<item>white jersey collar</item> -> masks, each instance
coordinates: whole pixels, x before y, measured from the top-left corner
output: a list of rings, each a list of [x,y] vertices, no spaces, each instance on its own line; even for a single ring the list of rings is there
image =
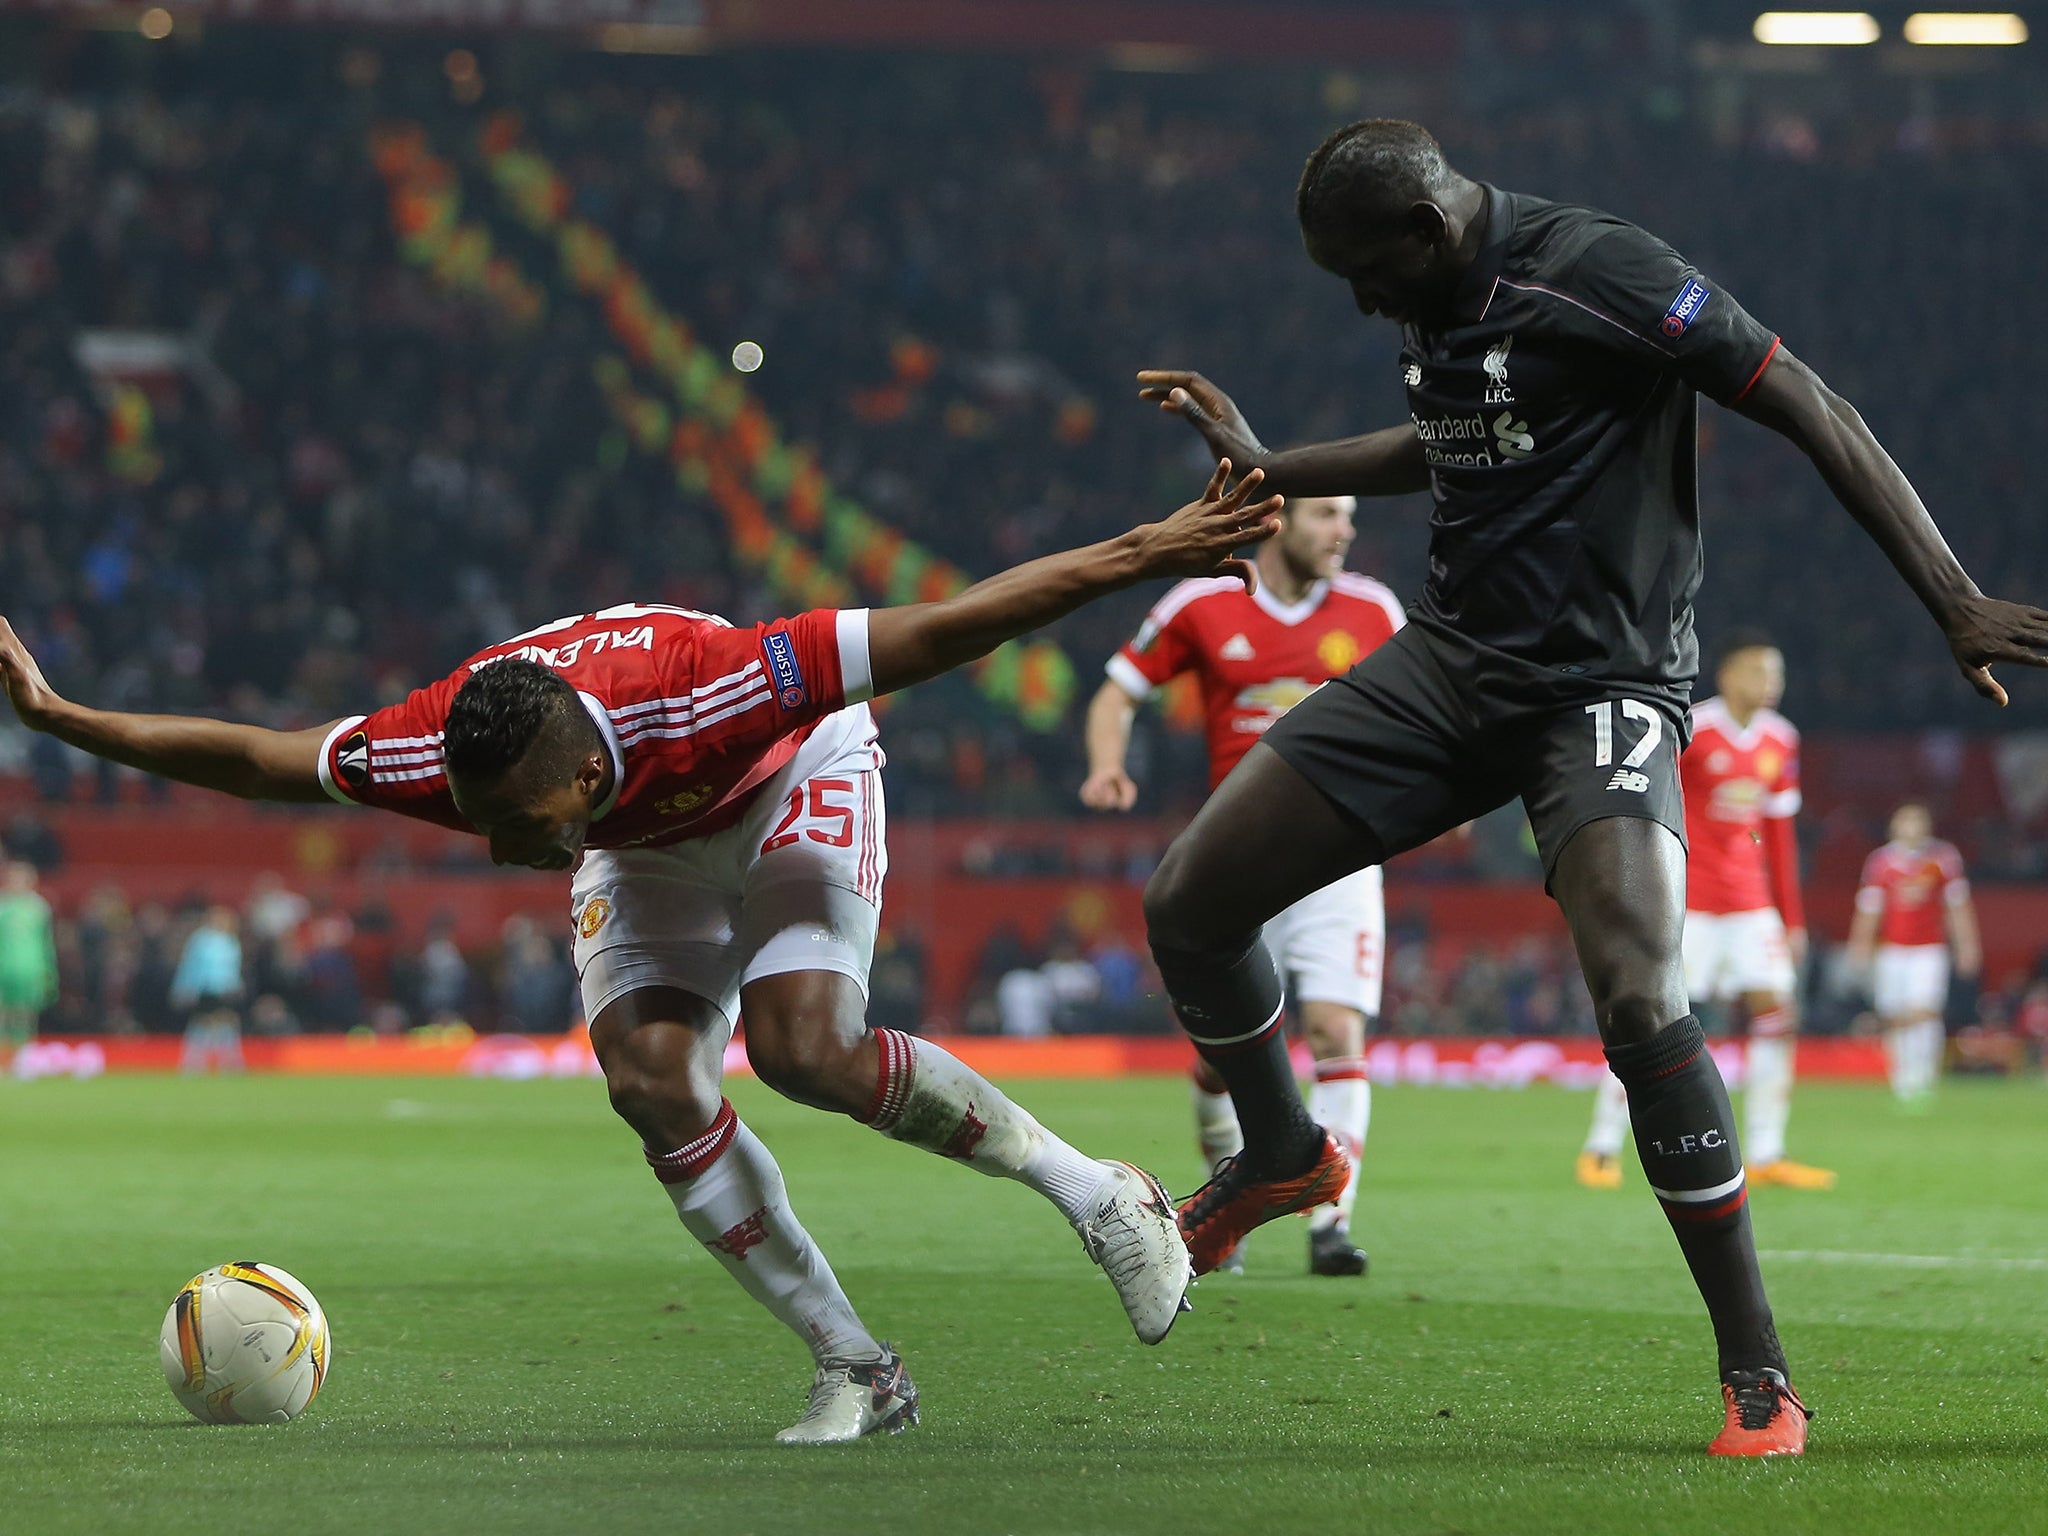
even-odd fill
[[[1279,622],[1290,627],[1296,626],[1312,615],[1320,607],[1330,588],[1330,582],[1326,577],[1314,583],[1302,599],[1292,605],[1282,603],[1272,595],[1269,589],[1262,581],[1252,595],[1253,599],[1262,609]]]
[[[613,784],[605,799],[593,810],[592,821],[602,820],[615,806],[621,794],[626,773],[623,750],[615,728],[603,704],[591,694],[578,690],[577,697],[599,731],[604,742],[613,772]]]

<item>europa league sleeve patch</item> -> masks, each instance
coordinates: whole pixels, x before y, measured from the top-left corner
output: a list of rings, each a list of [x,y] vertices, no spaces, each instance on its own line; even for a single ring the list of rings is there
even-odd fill
[[[335,750],[333,770],[337,780],[351,790],[361,790],[368,782],[370,753],[367,733],[359,728],[343,739]]]

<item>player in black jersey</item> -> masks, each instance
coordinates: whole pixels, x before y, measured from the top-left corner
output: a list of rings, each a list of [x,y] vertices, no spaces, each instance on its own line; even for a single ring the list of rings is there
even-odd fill
[[[1246,1151],[1181,1208],[1199,1274],[1265,1219],[1331,1199],[1344,1180],[1342,1158],[1302,1106],[1279,1027],[1280,991],[1260,925],[1301,896],[1519,796],[1530,815],[1549,883],[1572,931],[1611,1067],[1626,1086],[1638,1152],[1708,1308],[1717,1338],[1725,1415],[1716,1454],[1800,1454],[1808,1415],[1792,1389],[1758,1269],[1730,1103],[1683,989],[1684,829],[1676,768],[1697,661],[1691,604],[1701,573],[1695,469],[1696,398],[1701,393],[1778,431],[1800,448],[1933,615],[1973,687],[2003,705],[1991,663],[2048,664],[2048,612],[1986,598],[1959,566],[1909,483],[1856,414],[1714,280],[1647,233],[1610,215],[1497,190],[1454,172],[1429,134],[1412,123],[1370,119],[1335,132],[1306,162],[1296,206],[1309,257],[1350,286],[1360,312],[1400,323],[1410,421],[1351,439],[1282,451],[1265,448],[1227,395],[1193,372],[1143,372],[1141,394],[1194,425],[1218,457],[1265,470],[1269,487],[1288,495],[1433,493],[1429,578],[1409,625],[1350,672],[1295,708],[1251,751],[1170,849],[1145,894],[1150,943],[1183,1025],[1232,1089]]]

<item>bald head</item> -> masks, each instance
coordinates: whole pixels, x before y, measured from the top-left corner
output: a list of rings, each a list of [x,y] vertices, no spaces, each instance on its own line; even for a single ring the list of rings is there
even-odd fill
[[[1403,233],[1417,204],[1439,203],[1465,181],[1448,165],[1438,141],[1420,125],[1399,119],[1374,118],[1357,121],[1336,130],[1317,147],[1306,163],[1297,188],[1297,217],[1305,236],[1325,235],[1347,239],[1379,239]]]

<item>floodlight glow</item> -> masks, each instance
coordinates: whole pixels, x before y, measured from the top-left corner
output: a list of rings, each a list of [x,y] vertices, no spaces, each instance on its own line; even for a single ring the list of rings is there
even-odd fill
[[[764,350],[758,343],[749,340],[738,343],[734,348],[731,355],[732,364],[739,372],[750,373],[760,369],[764,360]]]
[[[168,37],[174,29],[175,22],[172,13],[163,7],[151,7],[141,13],[137,21],[137,29],[144,38],[154,41]]]
[[[1753,25],[1753,35],[1758,42],[1770,45],[1808,46],[1857,46],[1876,42],[1880,35],[1879,23],[1871,14],[1864,12],[1813,12],[1775,11],[1760,14]]]
[[[2011,46],[2026,42],[2030,34],[2023,18],[2013,13],[1938,13],[1913,13],[1904,23],[1903,36],[1911,44],[1936,46]]]

